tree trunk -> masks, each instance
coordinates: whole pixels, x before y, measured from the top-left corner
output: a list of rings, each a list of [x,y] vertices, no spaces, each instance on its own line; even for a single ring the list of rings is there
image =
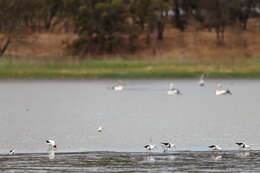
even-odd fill
[[[164,38],[164,23],[162,21],[158,21],[157,26],[157,40],[163,40]]]
[[[174,4],[175,18],[175,23],[176,27],[180,29],[182,31],[184,31],[184,26],[182,21],[181,20],[180,7],[179,0],[174,0]]]
[[[150,45],[151,39],[150,32],[148,31],[147,30],[145,43],[148,45]]]
[[[3,56],[11,42],[11,40],[9,36],[3,45],[0,49],[0,56]]]

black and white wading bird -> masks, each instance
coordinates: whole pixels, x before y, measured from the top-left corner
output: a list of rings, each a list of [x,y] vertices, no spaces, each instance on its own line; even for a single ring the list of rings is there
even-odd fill
[[[11,156],[15,155],[15,149],[14,151],[13,149],[9,151],[8,155]]]
[[[151,152],[152,150],[156,148],[156,146],[151,144],[147,144],[149,145],[145,145],[144,147],[146,150],[147,151]]]
[[[101,127],[100,125],[97,129],[97,132],[101,133],[103,129],[102,125]]]
[[[172,148],[176,148],[175,144],[173,143],[166,142],[162,142],[161,144],[163,151],[164,152],[165,152]]]
[[[49,148],[47,149],[52,150],[56,150],[57,148],[57,146],[54,140],[46,140],[47,145],[48,143]]]
[[[207,146],[213,151],[221,151],[222,149],[220,146],[216,145],[210,145],[212,146]]]
[[[240,142],[236,143],[240,148],[240,149],[244,150],[242,149],[250,149],[250,145],[247,144],[243,142]]]
[[[217,88],[215,92],[215,93],[217,96],[224,95],[229,95],[227,94],[232,95],[231,91],[228,89],[223,89],[221,84],[219,84],[218,83]]]
[[[175,88],[173,83],[172,82],[169,86],[169,89],[167,93],[169,95],[182,95],[181,91],[179,89]]]

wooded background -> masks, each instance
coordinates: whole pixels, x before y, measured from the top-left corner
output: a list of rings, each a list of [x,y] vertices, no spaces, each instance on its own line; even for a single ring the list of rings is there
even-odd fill
[[[252,20],[255,25],[255,30],[259,30],[258,19],[260,16],[260,0],[0,0],[0,56],[4,55],[12,43],[20,42],[24,40],[28,37],[36,33],[70,33],[76,35],[72,39],[64,43],[71,54],[82,56],[93,53],[98,54],[108,54],[123,51],[131,54],[143,48],[142,41],[146,45],[150,45],[153,53],[155,54],[157,50],[156,43],[164,40],[169,34],[166,35],[167,28],[174,28],[184,33],[192,26],[195,34],[202,32],[209,32],[214,33],[216,46],[227,46],[226,37],[226,32],[228,28],[233,28],[232,32],[242,45],[247,44],[240,38],[243,32],[248,32],[248,21]],[[195,43],[199,45],[205,43]]]

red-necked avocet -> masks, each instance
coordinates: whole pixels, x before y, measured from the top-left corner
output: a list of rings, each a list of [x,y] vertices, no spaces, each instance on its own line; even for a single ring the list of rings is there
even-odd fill
[[[57,149],[57,146],[54,140],[46,140],[46,142],[49,146],[49,150],[52,150]]]
[[[156,146],[151,144],[147,144],[149,145],[145,145],[144,147],[146,150],[147,151],[151,152],[152,150],[156,148]]]
[[[170,149],[174,147],[175,149],[176,147],[174,143],[164,142],[162,142],[161,145],[164,153],[165,152],[169,150],[167,149]]]
[[[213,151],[221,151],[222,149],[220,146],[216,145],[210,145],[212,146],[207,146]]]
[[[8,155],[10,156],[15,155],[15,150],[13,149],[9,151]]]
[[[97,129],[97,132],[101,133],[103,129],[102,125],[101,127],[100,125]]]
[[[249,145],[244,142],[237,142],[239,143],[235,143],[241,148],[239,149],[249,149],[250,147],[250,145]]]

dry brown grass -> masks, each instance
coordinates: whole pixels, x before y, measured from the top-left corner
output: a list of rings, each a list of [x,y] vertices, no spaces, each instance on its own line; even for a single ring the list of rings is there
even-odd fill
[[[249,22],[249,27],[248,31],[243,31],[237,27],[229,28],[226,30],[225,39],[226,43],[223,47],[216,44],[216,36],[214,31],[210,32],[206,30],[200,30],[194,25],[188,28],[185,32],[181,32],[168,25],[165,34],[165,39],[162,41],[156,41],[154,34],[153,36],[153,40],[150,46],[144,45],[144,39],[141,39],[140,44],[142,48],[132,55],[125,53],[118,55],[111,55],[108,57],[118,57],[122,56],[134,59],[143,59],[188,60],[192,59],[205,61],[206,60],[228,60],[232,61],[251,58],[257,58],[260,54],[260,22],[254,19]],[[57,57],[66,56],[66,42],[69,42],[77,38],[75,34],[53,33],[37,33],[39,34],[34,34],[21,41],[17,41],[8,49],[7,54],[20,56],[41,57]]]
[[[72,34],[67,34],[61,33],[63,34],[51,33],[38,33],[36,34],[30,35],[30,36],[23,40],[19,40],[14,42],[8,50],[7,53],[8,54],[19,56],[23,56],[36,57],[34,58],[41,57],[58,57],[66,55],[66,42],[67,42],[76,38],[76,35]]]

